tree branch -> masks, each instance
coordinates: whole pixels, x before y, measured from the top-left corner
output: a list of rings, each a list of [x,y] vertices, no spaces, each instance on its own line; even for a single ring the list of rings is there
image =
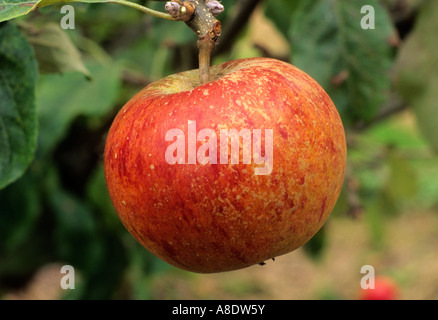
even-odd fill
[[[365,123],[359,123],[353,127],[358,131],[366,130],[367,129],[375,124],[385,120],[391,116],[407,109],[407,106],[401,98],[397,94],[393,93],[389,100],[389,102],[381,107],[380,111],[372,121]]]
[[[166,3],[166,9],[171,16],[178,20],[185,22],[193,32],[197,35],[198,39],[197,43],[199,51],[199,56],[198,60],[199,68],[199,81],[200,85],[208,83],[210,79],[210,63],[212,50],[213,50],[221,33],[221,23],[216,19],[214,15],[219,13],[223,10],[223,6],[218,3],[212,4],[211,0],[174,0]]]
[[[138,10],[155,17],[174,21],[175,19],[170,15],[166,13],[154,10],[138,4],[130,1],[124,0],[110,0],[109,3],[112,3],[124,5]]]
[[[237,4],[237,12],[231,21],[227,21],[226,27],[224,28],[221,39],[223,39],[218,44],[214,52],[214,55],[218,55],[230,49],[240,33],[245,26],[246,26],[249,19],[259,3],[260,3],[264,0],[240,0]]]

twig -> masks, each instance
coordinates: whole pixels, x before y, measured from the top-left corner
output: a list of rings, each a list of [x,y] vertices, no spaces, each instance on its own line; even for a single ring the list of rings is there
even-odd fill
[[[360,131],[365,130],[370,127],[380,122],[385,120],[391,116],[407,109],[408,107],[400,97],[396,94],[392,94],[391,98],[390,98],[388,103],[382,106],[379,113],[374,117],[372,121],[366,123],[362,122],[355,125],[354,128],[356,131]]]
[[[240,33],[241,30],[246,26],[249,19],[259,3],[260,3],[264,0],[240,0],[237,5],[238,7],[238,11],[235,15],[231,21],[227,21],[226,26],[224,29],[221,42],[219,42],[214,51],[214,55],[218,55],[230,49]]]
[[[169,14],[151,9],[133,2],[128,1],[124,0],[109,0],[108,3],[112,3],[124,5],[138,10],[158,18],[175,21],[175,18],[174,18]]]
[[[167,2],[165,10],[177,20],[184,21],[198,37],[197,43],[199,51],[199,79],[200,85],[209,82],[209,77],[211,53],[215,46],[221,33],[221,23],[215,18],[215,14],[219,14],[221,8],[223,11],[223,6],[211,5],[212,0],[189,0],[185,1],[177,0]]]
[[[349,165],[347,164],[345,175],[345,188],[347,200],[348,208],[347,215],[355,219],[361,217],[363,214],[363,205],[360,199],[359,192],[360,186],[358,180],[354,176],[352,171]]]

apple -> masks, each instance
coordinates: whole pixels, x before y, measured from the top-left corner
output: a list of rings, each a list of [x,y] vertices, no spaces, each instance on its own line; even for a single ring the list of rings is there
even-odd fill
[[[374,283],[374,287],[372,290],[371,288],[365,289],[361,289],[359,300],[397,300],[399,296],[399,292],[397,284],[390,278],[385,276],[380,276],[375,278]]]
[[[229,271],[247,267],[290,252],[300,247],[320,229],[330,215],[342,188],[346,163],[346,143],[343,125],[336,108],[330,98],[317,82],[304,72],[287,63],[268,58],[250,58],[225,63],[211,67],[211,82],[199,86],[197,69],[171,75],[151,84],[139,92],[120,110],[108,132],[104,155],[104,167],[107,186],[114,207],[126,229],[149,251],[170,264],[192,272],[207,273]]]

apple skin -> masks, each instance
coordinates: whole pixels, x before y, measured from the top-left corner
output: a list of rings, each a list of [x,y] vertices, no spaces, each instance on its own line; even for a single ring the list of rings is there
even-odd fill
[[[104,167],[107,186],[114,207],[124,225],[134,238],[153,254],[172,265],[194,272],[209,273],[228,271],[244,268],[290,252],[300,247],[320,229],[330,215],[342,188],[346,163],[346,144],[344,128],[336,108],[327,94],[313,78],[291,65],[271,58],[252,58],[233,61],[211,67],[211,75],[214,80],[204,85],[198,86],[198,70],[193,70],[169,76],[149,85],[134,96],[118,113],[108,133],[104,155]],[[197,129],[210,128],[216,130],[219,138],[219,129],[273,129],[273,171],[266,175],[253,175],[259,164],[198,164],[169,164],[164,157],[170,142],[165,140],[166,132],[177,127],[187,134],[189,121],[196,121]],[[204,143],[198,141],[197,149]]]
[[[399,290],[397,285],[391,278],[383,276],[379,276],[381,277],[376,277],[374,285],[374,289],[361,289],[359,300],[398,300],[399,296]]]

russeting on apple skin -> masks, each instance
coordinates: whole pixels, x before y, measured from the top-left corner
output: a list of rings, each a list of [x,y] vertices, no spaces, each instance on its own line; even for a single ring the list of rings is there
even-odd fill
[[[212,82],[199,86],[197,69],[172,75],[151,84],[134,96],[118,113],[108,133],[104,156],[105,179],[112,202],[122,222],[135,239],[156,256],[177,267],[194,272],[207,273],[229,271],[247,267],[290,252],[300,247],[320,229],[330,215],[342,188],[346,163],[346,143],[343,125],[334,103],[317,82],[304,72],[289,64],[271,58],[253,58],[232,61],[211,67]]]

